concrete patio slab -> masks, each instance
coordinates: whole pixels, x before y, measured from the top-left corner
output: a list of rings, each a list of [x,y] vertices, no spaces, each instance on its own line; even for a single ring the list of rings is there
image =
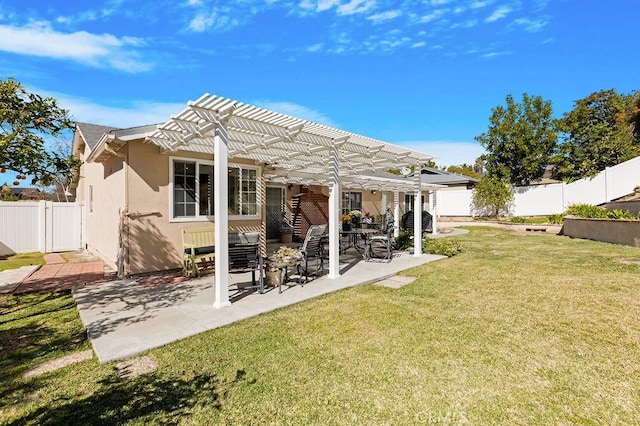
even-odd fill
[[[6,270],[0,272],[0,294],[5,294],[12,293],[22,282],[24,280],[36,271],[41,265],[29,265],[27,266],[23,266],[19,268]]]
[[[381,263],[358,261],[344,266],[342,276],[333,280],[324,275],[303,286],[292,286],[279,294],[277,289],[269,289],[265,294],[234,292],[233,285],[239,282],[246,282],[248,274],[230,274],[232,306],[214,310],[213,275],[183,282],[154,286],[143,286],[132,280],[119,280],[92,286],[75,288],[73,292],[81,318],[87,330],[95,352],[100,362],[106,362],[124,358],[212,329],[342,289],[375,282],[397,274],[401,271],[446,257],[435,255],[412,256],[406,253],[396,254],[391,263]]]

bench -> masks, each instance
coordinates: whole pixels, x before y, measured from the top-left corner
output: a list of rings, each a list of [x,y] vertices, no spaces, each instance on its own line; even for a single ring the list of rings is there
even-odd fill
[[[200,275],[200,269],[213,269],[215,260],[215,243],[214,239],[215,235],[214,226],[203,228],[190,228],[182,230],[183,260],[183,270],[185,275],[194,277]]]

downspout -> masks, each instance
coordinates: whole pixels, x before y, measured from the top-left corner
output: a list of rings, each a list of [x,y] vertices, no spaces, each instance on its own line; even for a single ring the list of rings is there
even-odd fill
[[[122,159],[123,163],[124,181],[124,206],[120,213],[121,228],[120,231],[119,239],[122,243],[122,258],[118,257],[117,272],[118,279],[131,275],[129,254],[130,240],[130,233],[129,229],[130,225],[130,219],[128,214],[129,204],[129,198],[128,175],[129,171],[128,160],[128,155],[123,154],[117,152],[110,147],[109,143],[105,143],[104,150],[112,155]],[[129,147],[127,143],[126,150],[127,154]]]

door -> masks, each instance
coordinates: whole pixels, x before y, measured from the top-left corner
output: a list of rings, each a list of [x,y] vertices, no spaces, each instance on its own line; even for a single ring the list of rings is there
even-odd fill
[[[285,202],[285,188],[279,187],[266,187],[266,238],[269,240],[280,240],[280,226],[286,213]]]

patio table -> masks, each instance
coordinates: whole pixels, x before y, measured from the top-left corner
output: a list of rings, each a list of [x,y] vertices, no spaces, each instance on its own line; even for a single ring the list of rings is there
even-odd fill
[[[293,284],[289,284],[291,281],[289,275],[289,268],[299,266],[300,264],[300,260],[293,260],[285,262],[279,262],[271,259],[267,259],[268,265],[278,269],[279,278],[278,281],[278,289],[279,293],[282,293],[282,285],[284,284],[290,287],[299,284],[300,282]]]
[[[340,236],[346,236],[349,238],[349,242],[347,246],[340,250],[342,252],[346,251],[348,248],[353,247],[358,253],[364,257],[364,251],[369,235],[374,234],[380,233],[380,231],[376,229],[364,228],[359,228],[355,229],[352,229],[348,231],[340,230]],[[360,246],[359,241],[360,239],[364,240],[362,246]]]

